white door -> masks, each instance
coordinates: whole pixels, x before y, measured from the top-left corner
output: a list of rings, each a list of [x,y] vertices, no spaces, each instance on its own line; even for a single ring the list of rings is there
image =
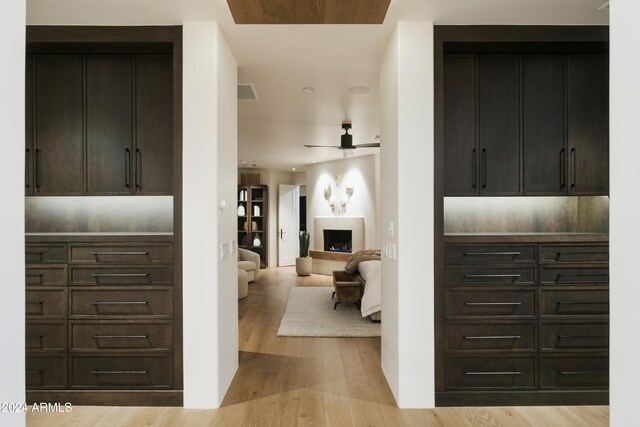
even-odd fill
[[[295,185],[288,185],[280,184],[279,189],[278,230],[279,244],[279,266],[286,266],[295,265],[295,260],[298,256],[299,239],[298,235],[299,229],[299,186]]]

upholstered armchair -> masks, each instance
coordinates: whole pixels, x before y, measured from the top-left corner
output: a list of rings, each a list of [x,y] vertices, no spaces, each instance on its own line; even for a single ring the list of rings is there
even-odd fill
[[[238,248],[239,258],[238,265],[238,269],[246,271],[248,278],[249,282],[255,281],[259,277],[260,263],[260,255],[256,253],[242,248]]]

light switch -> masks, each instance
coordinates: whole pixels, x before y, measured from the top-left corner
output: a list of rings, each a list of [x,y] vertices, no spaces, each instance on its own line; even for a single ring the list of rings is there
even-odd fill
[[[394,237],[394,222],[390,222],[388,228],[388,230],[390,237]]]

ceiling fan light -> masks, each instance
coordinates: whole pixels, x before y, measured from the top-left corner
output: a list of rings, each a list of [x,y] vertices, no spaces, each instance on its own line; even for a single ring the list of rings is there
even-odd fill
[[[354,156],[354,150],[352,149],[343,149],[343,158],[350,158]]]

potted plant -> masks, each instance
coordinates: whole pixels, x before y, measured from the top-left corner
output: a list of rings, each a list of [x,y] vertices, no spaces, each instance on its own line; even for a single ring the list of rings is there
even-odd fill
[[[312,265],[312,259],[309,255],[310,235],[307,231],[301,231],[299,234],[299,245],[300,257],[296,258],[296,273],[300,276],[307,276],[311,275]]]

